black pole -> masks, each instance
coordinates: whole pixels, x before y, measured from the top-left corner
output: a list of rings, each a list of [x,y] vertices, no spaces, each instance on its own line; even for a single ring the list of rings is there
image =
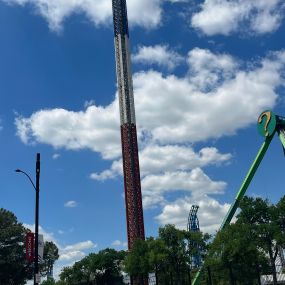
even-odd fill
[[[36,281],[38,281],[39,275],[38,254],[38,240],[39,220],[39,194],[40,188],[39,184],[40,176],[40,153],[37,153],[36,160],[36,197],[35,216],[35,247],[34,266],[34,284],[36,285],[40,284]]]
[[[207,267],[208,274],[209,284],[212,285],[213,284],[212,281],[212,276],[210,266]]]

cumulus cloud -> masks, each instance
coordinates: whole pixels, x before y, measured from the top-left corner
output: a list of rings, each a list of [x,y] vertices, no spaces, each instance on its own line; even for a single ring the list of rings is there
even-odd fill
[[[168,202],[164,199],[164,193],[175,192],[177,193],[182,192],[188,192],[195,200],[199,199],[207,194],[222,194],[227,184],[222,181],[214,181],[209,178],[200,168],[196,168],[189,172],[182,171],[170,172],[166,172],[161,175],[149,175],[142,179],[143,202],[145,207],[151,207],[156,205],[159,203],[164,204]]]
[[[256,121],[256,117],[265,109],[273,107],[277,98],[276,89],[283,84],[284,79],[282,74],[285,64],[285,52],[275,53],[249,68],[239,68],[231,72],[231,76],[217,81],[214,89],[205,91],[200,90],[200,82],[207,82],[209,76],[214,78],[216,73],[220,73],[221,68],[227,70],[235,66],[232,59],[226,56],[224,66],[218,59],[222,57],[206,51],[192,52],[191,59],[200,58],[202,53],[213,58],[217,57],[216,66],[212,61],[206,73],[207,66],[201,64],[200,73],[197,66],[193,68],[200,79],[194,82],[189,73],[182,77],[178,77],[173,75],[165,76],[158,72],[154,71],[141,72],[134,75],[135,99],[138,129],[140,134],[148,132],[152,140],[161,144],[172,144],[205,141],[211,138],[219,138],[226,135],[230,135]],[[101,153],[104,159],[113,159],[121,155],[120,144],[118,100],[116,95],[115,100],[109,105],[105,107],[99,106],[89,106],[85,111],[75,112],[62,109],[40,110],[27,118],[17,117],[15,122],[17,129],[17,134],[24,143],[36,142],[49,144],[57,148],[64,147],[68,149],[89,149]]]
[[[87,241],[81,242],[74,244],[65,246],[65,247],[61,249],[63,253],[64,252],[75,251],[78,251],[94,248],[98,246],[91,241],[89,240]]]
[[[178,227],[182,229],[186,229],[187,225],[187,218],[192,205],[194,204],[199,206],[198,216],[200,225],[200,229],[204,232],[213,233],[218,230],[221,223],[226,214],[230,207],[230,204],[222,204],[214,199],[207,196],[205,196],[200,199],[189,197],[180,198],[175,201],[164,206],[161,214],[159,214],[156,218],[159,223],[163,225],[168,224],[174,224]]]
[[[238,130],[249,126],[263,110],[274,107],[277,97],[276,89],[284,83],[285,51],[272,53],[261,60],[246,64],[239,62],[228,54],[216,54],[206,50],[195,48],[189,52],[185,61],[190,67],[184,76],[166,75],[153,70],[136,73],[134,77],[135,101],[140,144],[140,160],[142,179],[143,202],[145,207],[162,206],[162,212],[156,219],[161,223],[173,222],[180,224],[185,213],[189,211],[191,203],[198,203],[209,216],[213,215],[220,223],[219,217],[223,217],[229,205],[217,202],[212,196],[224,193],[227,184],[223,181],[215,181],[204,172],[203,167],[229,162],[231,155],[227,153],[223,154],[216,148],[205,147],[194,151],[193,143],[235,134]],[[84,111],[76,112],[61,109],[41,110],[26,118],[18,116],[15,121],[18,136],[25,143],[46,143],[56,148],[79,149],[90,149],[101,154],[103,158],[112,160],[111,168],[89,175],[96,180],[103,181],[122,174],[122,168],[119,123],[118,100],[117,95],[114,101],[105,107],[93,105],[87,107]],[[205,217],[204,228],[211,232],[216,226],[207,225]],[[178,214],[171,219],[173,210]]]
[[[189,172],[180,171],[178,172],[167,172],[161,175],[149,175],[145,177],[142,181],[142,187],[147,191],[153,191],[158,193],[176,190],[181,190],[190,191],[195,196],[202,196],[205,192],[208,193],[218,194],[222,193],[227,183],[223,182],[215,182],[210,179],[200,168],[196,168]]]
[[[119,240],[114,240],[116,241],[112,242],[112,246],[119,247],[127,247],[127,242],[123,242]]]
[[[195,48],[188,53],[188,59],[187,59],[190,69],[189,74],[191,82],[201,90],[205,91],[214,89],[221,82],[227,81],[233,78],[237,72],[238,64],[234,58],[227,54],[214,54],[208,50],[199,48]]]
[[[75,201],[74,201],[70,200],[72,201],[67,201],[64,205],[64,207],[71,208],[77,207],[78,205],[79,204]]]
[[[194,168],[208,166],[206,165],[220,164],[227,161],[231,158],[231,154],[221,154],[215,147],[207,147],[203,148],[196,153],[192,147],[175,145],[166,145],[162,146],[154,144],[148,144],[139,154],[141,175],[144,176],[151,174],[157,174],[161,173],[181,170],[186,171]],[[122,166],[122,159],[116,160],[112,163],[111,168],[100,173],[92,173],[89,177],[95,180],[102,181],[114,178],[123,173]]]
[[[230,79],[218,81],[215,88],[206,92],[199,90],[200,84],[193,83],[191,76],[186,76],[182,78],[173,75],[165,76],[158,72],[154,71],[143,72],[135,74],[134,81],[136,99],[137,121],[140,127],[151,132],[153,139],[163,144],[204,141],[210,138],[219,138],[226,135],[232,135],[238,130],[247,126],[251,123],[255,121],[260,112],[264,109],[273,107],[277,99],[276,88],[282,84],[282,70],[284,70],[284,52],[280,52],[269,58],[263,59],[259,65],[246,69],[239,69],[234,72]],[[211,65],[208,72],[198,72],[200,78],[199,82],[203,81],[207,81],[208,73],[213,76],[217,71]],[[202,78],[204,74],[207,78]],[[221,63],[217,63],[218,67]]]
[[[6,3],[13,5],[30,6],[34,8],[35,13],[40,15],[47,20],[50,30],[59,31],[61,30],[65,19],[74,14],[82,14],[92,21],[96,26],[110,24],[112,20],[112,12],[111,1],[101,0],[24,0],[0,0]],[[139,1],[133,0],[128,0],[128,12],[129,20],[132,25],[137,25],[149,28],[153,28],[160,24],[162,15],[161,0],[143,0]]]
[[[63,261],[78,260],[82,259],[85,255],[86,254],[80,251],[70,251],[72,252],[61,253],[59,259],[59,260]]]
[[[280,25],[282,21],[284,12],[284,1],[280,0],[261,0],[257,1],[251,0],[239,0],[235,1],[221,0],[204,0],[200,7],[200,11],[194,14],[191,21],[193,27],[198,29],[207,35],[214,35],[218,34],[227,35],[237,31],[246,29],[257,34],[263,34],[275,31]]]
[[[150,208],[159,205],[163,205],[167,202],[164,197],[166,193],[173,192],[187,192],[194,197],[200,197],[207,193],[214,194],[222,194],[227,184],[220,181],[212,181],[203,171],[200,167],[204,167],[208,165],[216,165],[227,162],[231,159],[231,154],[222,154],[215,148],[204,147],[197,153],[190,147],[174,145],[158,146],[160,145],[149,145],[140,152],[140,165],[142,180],[143,203],[145,208]],[[113,162],[111,168],[99,173],[93,173],[89,176],[95,180],[102,181],[114,178],[122,174],[122,159]]]
[[[79,112],[68,111],[64,109],[41,110],[35,113],[29,118],[18,117],[15,122],[18,135],[24,143],[29,143],[31,139],[42,143],[46,143],[50,144],[57,149],[58,148],[63,147],[74,150],[79,149],[88,148],[94,151],[101,153],[104,158],[112,158],[120,155],[120,150],[119,146],[120,142],[120,135],[118,131],[119,125],[118,119],[119,115],[117,103],[117,98],[115,101],[106,107],[96,106],[89,106],[85,111]]]
[[[68,262],[72,261],[74,262],[81,259],[86,255],[85,251],[88,250],[93,249],[97,247],[97,244],[95,244],[91,241],[89,240],[87,241],[81,242],[70,245],[64,246],[66,247],[61,247],[59,252],[60,258],[59,256],[59,261],[68,261]]]
[[[152,65],[157,65],[163,67],[165,67],[171,70],[173,69],[183,61],[183,57],[179,54],[176,52],[172,50],[166,45],[156,45],[154,46],[139,46],[138,50],[136,54],[134,54],[132,58],[134,62]]]

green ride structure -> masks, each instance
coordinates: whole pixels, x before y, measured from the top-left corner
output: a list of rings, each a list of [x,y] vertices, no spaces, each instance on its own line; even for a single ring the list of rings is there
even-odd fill
[[[266,153],[271,142],[275,134],[277,133],[282,144],[284,153],[285,155],[285,117],[275,115],[272,111],[268,110],[261,113],[258,119],[257,125],[258,131],[265,139],[257,154],[255,159],[250,168],[237,194],[235,199],[230,208],[221,225],[219,230],[224,229],[231,221],[236,211],[239,206],[240,202],[244,196],[247,189],[259,166]],[[199,285],[200,281],[204,268],[202,264],[192,283],[194,285]]]

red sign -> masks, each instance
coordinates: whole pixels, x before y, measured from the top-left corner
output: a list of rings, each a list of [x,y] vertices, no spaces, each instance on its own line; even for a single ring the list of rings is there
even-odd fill
[[[32,262],[34,259],[34,234],[30,232],[28,234],[27,232],[26,239],[26,259],[30,262]]]

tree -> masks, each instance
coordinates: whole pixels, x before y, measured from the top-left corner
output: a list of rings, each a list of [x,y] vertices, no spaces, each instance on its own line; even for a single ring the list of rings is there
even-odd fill
[[[167,225],[164,227],[159,229],[159,238],[165,243],[166,249],[166,262],[168,266],[168,270],[170,279],[170,284],[174,284],[180,285],[182,281],[182,275],[187,269],[187,262],[188,260],[186,243],[185,236],[185,232],[176,229],[174,225]]]
[[[152,272],[155,272],[156,285],[160,285],[159,276],[160,272],[162,272],[164,267],[165,267],[166,263],[165,264],[167,254],[166,247],[165,243],[160,239],[155,239],[151,236],[147,241],[148,247],[148,251],[149,267]]]
[[[27,230],[22,224],[18,222],[16,217],[13,213],[2,208],[0,208],[0,269],[0,284],[16,284],[18,285],[25,284],[26,280],[32,279],[33,274],[32,265],[26,261],[25,256],[25,238]]]
[[[59,257],[58,251],[58,247],[51,241],[47,241],[44,245],[44,249],[43,262],[40,269],[42,275],[48,275],[48,277],[50,276],[53,270],[53,267],[55,262]]]
[[[150,271],[149,259],[148,254],[148,245],[146,241],[139,239],[138,239],[134,241],[134,242],[132,250],[128,253],[124,261],[124,270],[133,278],[142,285],[144,284],[144,278],[148,278],[148,274]]]
[[[56,285],[56,282],[52,279],[47,279],[49,280],[44,280],[46,281],[41,282],[41,285]]]
[[[77,262],[71,267],[65,267],[62,271],[60,275],[60,280],[65,283],[69,285],[81,284],[114,285],[119,285],[123,284],[122,277],[121,265],[126,253],[122,251],[116,251],[116,250],[107,248],[97,253],[92,253],[85,257],[81,260]]]
[[[275,262],[279,252],[281,246],[284,246],[285,242],[285,238],[284,227],[282,230],[282,225],[284,225],[285,217],[285,196],[275,205],[270,204],[268,200],[264,200],[260,198],[244,197],[240,205],[241,211],[238,217],[238,223],[250,224],[252,234],[257,242],[258,248],[268,254],[273,278],[273,285],[277,284],[277,278]]]
[[[113,249],[108,248],[103,250],[99,251],[93,263],[91,258],[91,268],[96,278],[97,284],[111,285],[118,284],[122,284],[123,280],[122,279],[122,263],[126,255],[124,251],[117,251]]]
[[[256,280],[260,282],[259,277],[260,266],[265,269],[267,262],[265,254],[258,250],[257,243],[252,234],[250,225],[237,223],[229,225],[223,230],[218,232],[215,239],[210,247],[209,254],[209,258],[206,259],[206,267],[208,266],[213,269],[216,273],[214,277],[215,282],[219,284],[227,280],[230,280],[230,284],[233,285],[237,282],[241,284],[255,284]]]
[[[194,268],[193,259],[196,255],[197,256],[202,260],[200,261],[204,260],[205,256],[208,251],[209,245],[209,241],[211,237],[208,233],[204,234],[200,231],[196,232],[190,231],[191,232],[185,231],[183,231],[185,239],[186,239],[187,247],[186,253],[187,255],[187,263],[188,267],[187,271],[188,275],[188,282],[190,285],[191,281],[191,272],[197,273],[196,272],[198,268]]]

